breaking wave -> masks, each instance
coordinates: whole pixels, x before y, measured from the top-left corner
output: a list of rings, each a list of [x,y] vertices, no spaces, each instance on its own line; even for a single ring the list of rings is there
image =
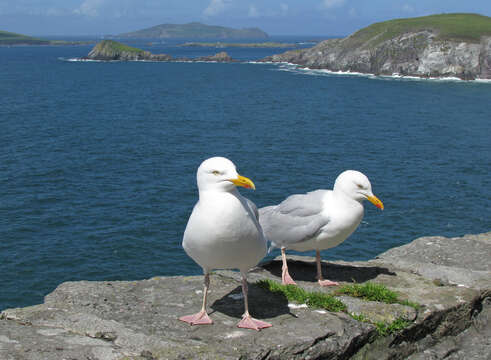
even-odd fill
[[[301,67],[296,64],[284,62],[284,63],[265,62],[261,63],[257,62],[250,62],[256,64],[270,64],[277,65],[276,71],[283,71],[306,75],[319,76],[357,76],[380,80],[418,81],[426,81],[449,82],[460,82],[469,83],[467,82],[486,83],[491,84],[491,79],[462,80],[462,79],[455,77],[429,77],[407,76],[395,73],[391,75],[377,75],[365,73],[346,71],[333,71],[325,69],[313,69],[306,67]]]

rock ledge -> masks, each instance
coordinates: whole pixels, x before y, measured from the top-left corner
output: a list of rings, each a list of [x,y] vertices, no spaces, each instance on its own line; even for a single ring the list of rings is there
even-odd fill
[[[382,284],[399,293],[401,298],[420,304],[420,309],[362,301],[347,297],[340,298],[348,307],[348,312],[361,314],[375,321],[390,321],[401,316],[413,322],[408,328],[386,337],[378,336],[373,325],[355,320],[346,313],[333,313],[313,310],[290,303],[284,298],[270,293],[253,284],[261,279],[279,279],[281,264],[277,258],[250,272],[250,305],[253,316],[272,323],[274,327],[258,332],[235,328],[243,310],[238,272],[218,271],[211,277],[210,314],[215,323],[211,326],[191,326],[177,320],[178,316],[198,310],[201,306],[202,276],[158,277],[143,281],[67,282],[45,297],[44,304],[23,308],[4,310],[0,316],[0,359],[54,360],[69,359],[115,360],[174,359],[324,359],[489,359],[491,355],[491,242],[491,233],[468,235],[461,238],[428,237],[416,239],[412,243],[387,251],[369,262],[324,262],[324,272],[332,279],[343,283],[371,281]],[[292,275],[303,288],[318,290],[313,259],[302,257],[291,257],[290,265]],[[331,288],[322,291],[332,292]]]

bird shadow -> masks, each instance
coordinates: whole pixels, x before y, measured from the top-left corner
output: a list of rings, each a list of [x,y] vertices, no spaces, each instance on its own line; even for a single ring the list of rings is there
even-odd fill
[[[338,282],[347,282],[362,283],[374,279],[381,274],[395,276],[396,274],[384,267],[372,266],[355,266],[343,264],[338,264],[322,262],[321,265],[323,275],[325,279]],[[290,274],[294,280],[310,282],[317,282],[317,275],[316,262],[307,262],[303,260],[288,259],[288,269]],[[275,259],[260,265],[262,268],[272,274],[272,275],[281,279],[282,271],[282,261]]]
[[[284,295],[272,293],[269,291],[255,284],[248,284],[248,291],[249,311],[252,317],[259,319],[273,318],[285,314],[289,314],[295,317],[297,317],[289,311],[288,301]],[[222,313],[232,317],[240,319],[244,312],[244,299],[242,295],[242,286],[237,286],[237,287],[212,303],[211,308],[214,311]]]

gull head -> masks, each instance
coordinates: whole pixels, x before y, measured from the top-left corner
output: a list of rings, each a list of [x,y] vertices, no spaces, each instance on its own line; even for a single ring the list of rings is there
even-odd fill
[[[368,178],[362,173],[358,171],[352,170],[346,170],[338,176],[335,182],[334,187],[334,192],[341,192],[353,199],[360,202],[368,200],[374,204],[378,208],[382,210],[384,209],[383,203],[373,194],[371,184]]]
[[[241,186],[247,188],[255,189],[254,183],[247,177],[239,175],[233,162],[226,158],[222,157],[212,157],[202,162],[197,171],[197,177],[198,189],[201,191],[210,190],[227,191],[231,191],[237,186]]]

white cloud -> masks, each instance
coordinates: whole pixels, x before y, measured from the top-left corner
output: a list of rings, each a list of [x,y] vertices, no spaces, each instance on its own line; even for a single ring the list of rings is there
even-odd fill
[[[214,16],[224,12],[229,5],[231,4],[231,0],[211,0],[211,1],[207,8],[203,11],[203,15],[206,16]]]
[[[410,13],[414,12],[414,8],[409,4],[404,4],[402,8],[403,11],[406,12]]]
[[[281,14],[282,16],[286,16],[288,12],[289,8],[288,4],[282,3],[280,4]]]
[[[248,16],[254,18],[256,18],[260,16],[260,15],[257,9],[254,5],[251,4],[249,7]]]
[[[342,6],[345,2],[345,0],[323,0],[321,4],[321,8],[322,7],[325,9],[329,9]]]
[[[85,0],[80,6],[73,11],[73,13],[79,15],[83,15],[91,17],[96,17],[100,15],[100,10],[101,8],[104,4],[104,0]]]
[[[102,17],[115,19],[126,18],[136,18],[140,16],[144,16],[150,14],[155,14],[157,8],[154,2],[143,2],[140,0],[83,0],[81,4],[71,12],[74,14],[90,17]]]
[[[46,15],[49,16],[63,16],[67,14],[63,9],[55,8],[50,8],[46,9]]]

